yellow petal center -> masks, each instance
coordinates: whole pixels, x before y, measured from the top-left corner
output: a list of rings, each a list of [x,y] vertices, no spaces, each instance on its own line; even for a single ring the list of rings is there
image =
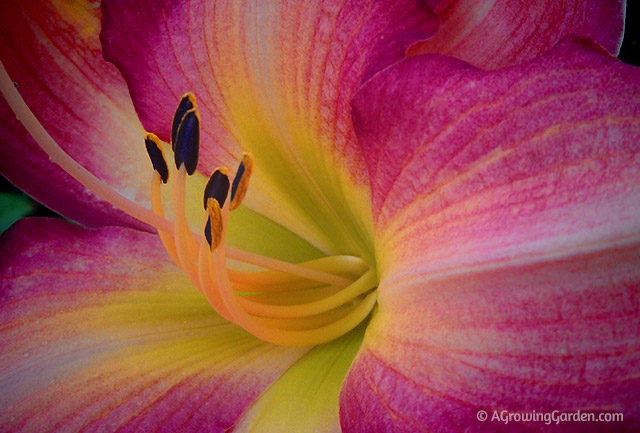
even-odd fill
[[[185,194],[188,174],[193,173],[195,164],[188,147],[171,145],[181,163],[169,169],[164,160],[163,145],[155,135],[149,134],[146,141],[156,143],[157,151],[152,158],[154,170],[151,182],[152,211],[123,196],[80,165],[59,146],[38,121],[15,88],[2,63],[0,63],[0,89],[20,121],[50,158],[94,194],[134,217],[156,228],[162,242],[173,261],[181,268],[219,314],[261,339],[280,345],[307,346],[319,344],[338,338],[353,329],[369,315],[375,304],[378,279],[375,270],[359,257],[344,255],[329,256],[301,263],[290,263],[229,246],[226,242],[230,211],[238,207],[248,189],[250,172],[250,161],[244,160],[234,180],[235,195],[220,202],[208,203],[203,214],[203,228],[209,231],[210,237],[195,234],[189,229],[185,207]],[[178,120],[176,133],[199,138],[191,132],[198,126],[199,118],[195,107],[179,108],[190,123],[183,125]],[[171,182],[173,221],[166,219],[161,192],[162,184]],[[189,93],[187,102],[195,106],[195,98]]]
[[[185,212],[185,194],[188,171],[181,161],[190,159],[188,152],[176,158],[176,165],[167,176],[163,150],[150,155],[155,169],[151,184],[153,210],[159,217],[164,218],[160,186],[166,182],[172,182],[173,230],[167,231],[158,226],[160,237],[168,253],[185,272],[219,314],[261,339],[281,345],[304,346],[320,344],[340,337],[358,325],[368,316],[376,302],[377,274],[361,258],[346,255],[330,256],[302,263],[294,264],[231,247],[225,242],[230,212],[238,207],[247,191],[253,164],[252,154],[245,153],[235,175],[231,195],[226,194],[230,184],[227,167],[216,168],[205,190],[203,224],[204,236],[194,235],[189,229]],[[173,150],[185,148],[181,140],[196,142],[200,134],[186,136],[180,134],[182,124],[178,118],[186,105],[197,112],[194,95],[186,94],[179,106],[174,123],[175,136],[178,143],[170,143]],[[155,135],[149,134],[146,139],[148,149],[165,147]],[[251,265],[251,270],[244,269],[240,265]]]

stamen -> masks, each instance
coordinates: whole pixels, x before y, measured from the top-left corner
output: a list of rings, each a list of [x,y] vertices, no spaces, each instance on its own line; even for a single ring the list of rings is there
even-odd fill
[[[231,200],[230,209],[234,210],[238,208],[245,197],[248,187],[250,178],[253,171],[253,155],[250,153],[244,153],[243,158],[241,162],[234,178],[231,193]]]
[[[320,288],[326,293],[326,288],[329,287],[340,289],[339,287],[331,286],[314,281],[293,276],[294,280],[289,282],[285,282],[280,284],[264,285],[259,283],[254,285],[239,283],[234,281],[232,272],[229,270],[230,281],[232,282],[234,290],[241,296],[262,296],[274,293],[278,293],[288,297],[287,300],[293,294],[311,290],[316,290]],[[267,272],[254,272],[258,274],[269,273]]]
[[[177,133],[180,125],[187,111],[191,110],[196,108],[196,99],[194,94],[190,92],[184,94],[177,108],[172,121],[171,140],[172,149],[175,153],[175,146]]]
[[[145,136],[145,145],[152,164],[155,171],[159,173],[163,183],[166,184],[168,180],[169,172],[164,153],[160,140],[155,134],[150,133]]]
[[[204,241],[197,245],[187,225],[185,211],[185,192],[186,176],[196,170],[199,144],[199,117],[192,94],[185,94],[176,112],[172,130],[176,167],[173,177],[174,237],[164,244],[173,247],[179,264],[217,312],[259,338],[277,344],[303,346],[319,344],[336,338],[350,331],[367,317],[376,301],[377,274],[362,259],[346,256],[336,256],[294,264],[227,246],[225,238],[230,211],[238,207],[246,194],[253,167],[253,156],[249,153],[245,153],[231,185],[227,168],[221,167],[213,172],[204,188],[203,205],[208,215],[204,226]],[[234,271],[227,269],[227,258],[260,267],[268,270],[255,272]],[[155,149],[160,149],[159,141],[150,134],[148,147],[152,160],[164,161]],[[162,168],[159,161],[155,167],[157,178]],[[160,214],[163,208],[158,204],[153,206]],[[160,194],[154,190],[153,196],[159,198]],[[231,186],[231,198],[227,199]]]
[[[213,267],[210,250],[203,241],[200,246],[198,261],[198,275],[201,287],[204,294],[208,301],[215,311],[229,321],[232,322],[233,318],[227,309],[220,295],[220,291],[214,285],[214,280],[211,276],[211,271]]]
[[[272,306],[293,306],[312,303],[333,295],[348,288],[342,288],[333,286],[321,285],[317,285],[303,289],[287,291],[261,292],[241,291],[238,285],[234,284],[233,288],[238,296],[254,303]]]
[[[315,316],[300,318],[294,320],[288,319],[275,318],[255,317],[256,322],[260,323],[265,327],[272,328],[295,331],[310,330],[316,329],[341,319],[353,312],[357,305],[353,305],[348,307],[331,311]]]
[[[145,136],[145,144],[154,168],[151,189],[152,211],[121,195],[74,160],[58,145],[39,122],[14,86],[1,61],[0,63],[0,90],[18,119],[50,159],[97,196],[134,217],[157,228],[162,241],[172,258],[180,265],[197,288],[203,292],[213,307],[224,317],[238,324],[257,337],[273,343],[296,346],[309,346],[329,341],[350,331],[367,317],[375,304],[377,279],[374,271],[363,271],[364,263],[356,263],[350,268],[341,264],[349,264],[349,260],[335,259],[336,264],[303,263],[298,265],[227,247],[224,240],[229,210],[238,206],[246,192],[252,168],[252,156],[244,156],[233,183],[230,202],[218,195],[218,187],[212,187],[205,202],[207,208],[211,249],[203,242],[197,243],[188,227],[185,211],[185,188],[186,176],[195,172],[198,162],[200,120],[193,94],[186,94],[177,110],[172,127],[172,143],[175,153],[176,166],[172,175],[173,187],[174,225],[165,219],[161,199],[160,185],[169,181],[169,171],[162,150],[161,142],[153,133]],[[272,270],[251,275],[245,272],[229,272],[226,257]],[[287,287],[295,291],[295,296],[284,299],[288,294],[281,289]],[[239,290],[249,289],[243,296]],[[230,274],[236,285],[232,286]]]
[[[220,245],[222,236],[223,228],[221,210],[219,203],[215,198],[209,198],[207,202],[207,211],[209,216],[205,230],[205,236],[210,247],[210,250],[213,251]]]
[[[350,284],[352,280],[329,273],[323,272],[275,259],[250,252],[227,246],[227,257],[231,259],[273,270],[284,272],[302,278],[316,281],[331,285],[345,287]]]
[[[234,284],[252,285],[256,291],[265,292],[292,290],[287,288],[287,284],[299,282],[314,282],[314,280],[301,279],[300,276],[289,273],[278,271],[248,272],[242,272],[229,269],[229,275]],[[346,277],[356,277],[366,272],[369,268],[365,261],[360,258],[352,256],[343,255],[341,256],[331,256],[296,264],[298,266],[311,269],[328,274]]]
[[[0,90],[18,119],[43,151],[49,156],[50,160],[59,166],[81,184],[98,197],[140,221],[160,229],[167,230],[172,230],[171,223],[155,214],[152,210],[144,208],[134,201],[124,197],[107,184],[79,164],[63,150],[45,129],[35,116],[15,87],[2,62],[0,60]]]
[[[193,108],[186,112],[181,121],[176,134],[175,144],[174,149],[175,163],[178,170],[184,163],[187,174],[192,175],[195,171],[198,163],[200,139],[199,127],[200,125],[200,117],[197,108]]]
[[[210,177],[204,190],[204,208],[207,209],[209,199],[215,199],[221,207],[225,202],[226,201],[229,189],[229,180],[228,171],[225,167],[221,167],[214,170]]]
[[[188,227],[185,211],[185,197],[186,167],[182,164],[179,169],[174,173],[173,195],[174,215],[174,236],[177,254],[181,267],[187,274],[194,284],[198,284],[197,272],[195,263],[197,259],[196,255],[198,250],[197,245]]]
[[[362,301],[340,317],[340,310],[319,316],[298,319],[294,321],[290,319],[270,319],[258,317],[252,317],[252,323],[245,328],[261,339],[277,344],[292,346],[305,346],[321,344],[335,339],[345,334],[354,328],[366,318],[374,307],[378,295],[374,291],[366,296]]]
[[[204,190],[204,206],[208,213],[208,217],[204,231],[205,237],[210,247],[211,252],[219,246],[223,228],[222,224],[221,207],[225,202],[228,194],[229,184],[228,172],[226,168],[222,167],[214,170],[207,183]]]
[[[161,200],[161,183],[162,181],[160,172],[154,170],[151,185],[151,199],[153,211],[160,217],[164,218],[164,213]],[[158,229],[158,234],[165,249],[175,263],[180,267],[180,263],[178,257],[174,240],[170,233],[159,228]]]
[[[377,281],[375,270],[371,269],[348,287],[322,299],[314,302],[303,303],[298,305],[271,305],[264,303],[256,302],[246,298],[239,298],[239,303],[248,313],[264,317],[281,318],[295,318],[313,316],[335,309],[364,294],[376,287]]]
[[[377,297],[376,292],[374,291],[368,295],[351,311],[343,317],[337,320],[329,321],[323,326],[317,327],[313,329],[303,330],[289,330],[285,327],[281,328],[267,328],[263,326],[265,322],[257,318],[250,324],[244,324],[245,328],[261,339],[277,344],[291,346],[305,346],[322,344],[333,340],[345,334],[354,328],[366,318],[374,307]]]
[[[325,343],[341,336],[353,329],[368,316],[376,301],[376,294],[375,290],[370,293],[347,314],[339,319],[325,322],[326,319],[317,321],[313,325],[321,325],[311,329],[304,329],[308,324],[307,317],[299,319],[286,319],[282,327],[275,327],[278,323],[279,318],[270,318],[266,319],[251,315],[242,308],[238,299],[231,290],[231,286],[224,268],[225,257],[224,248],[220,248],[213,254],[214,270],[214,277],[223,300],[235,323],[242,327],[260,339],[277,344],[291,346],[310,346]],[[304,320],[302,330],[296,330],[302,328],[296,324],[295,320]],[[334,314],[329,314],[329,318],[333,319]]]
[[[219,247],[212,253],[209,271],[213,289],[218,291],[227,311],[232,316],[232,321],[257,337],[276,344],[295,346],[308,346],[327,342],[347,333],[366,318],[375,304],[377,279],[374,270],[367,272],[344,291],[335,292],[317,301],[294,306],[276,306],[254,303],[247,309],[247,300],[238,296],[233,290],[226,267],[225,227],[227,223],[229,211],[228,204],[222,208],[223,224],[222,239]],[[341,309],[346,309],[349,311],[343,315]],[[253,314],[250,309],[258,306],[253,312],[260,315]],[[291,307],[292,314],[286,312]]]

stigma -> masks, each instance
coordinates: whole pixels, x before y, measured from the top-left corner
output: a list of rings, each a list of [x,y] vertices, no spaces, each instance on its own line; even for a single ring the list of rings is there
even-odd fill
[[[203,192],[202,232],[198,234],[191,232],[187,222],[185,194],[188,177],[195,173],[198,163],[200,140],[200,118],[194,94],[188,93],[181,98],[175,113],[171,130],[171,143],[164,143],[153,133],[146,134],[144,142],[153,167],[151,185],[152,210],[161,219],[165,219],[161,190],[165,184],[171,184],[172,192],[173,220],[170,226],[156,227],[164,247],[173,260],[185,273],[217,313],[264,341],[287,346],[309,346],[324,343],[346,334],[368,317],[376,302],[377,273],[360,258],[346,255],[329,256],[301,263],[291,263],[235,248],[227,244],[226,237],[230,213],[241,205],[249,188],[255,160],[249,151],[242,154],[233,174],[228,167],[218,167],[211,174]],[[174,164],[167,164],[164,148],[173,151]],[[236,264],[251,264],[251,272]]]

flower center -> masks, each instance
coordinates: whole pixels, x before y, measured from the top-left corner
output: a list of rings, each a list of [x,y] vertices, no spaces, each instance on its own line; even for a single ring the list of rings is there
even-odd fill
[[[376,301],[377,274],[361,259],[354,256],[330,256],[302,263],[294,264],[231,247],[226,242],[229,213],[239,207],[247,191],[253,167],[253,156],[249,153],[244,154],[231,183],[227,167],[217,168],[211,175],[204,191],[203,236],[195,236],[188,228],[185,210],[185,194],[187,177],[195,172],[198,160],[200,120],[194,95],[188,92],[182,99],[175,114],[172,126],[171,145],[175,162],[170,169],[166,161],[161,140],[155,134],[147,134],[145,142],[154,170],[151,187],[153,212],[160,218],[165,218],[160,187],[172,180],[173,213],[174,217],[172,231],[157,226],[160,238],[172,259],[180,266],[217,312],[228,320],[242,327],[257,337],[276,344],[302,346],[319,344],[337,338],[354,328],[368,316]],[[260,270],[248,271],[230,267],[229,259],[236,263],[249,264]]]
[[[151,184],[152,211],[121,194],[79,164],[60,147],[37,119],[17,90],[0,61],[0,90],[19,120],[50,159],[97,196],[135,218],[156,228],[160,238],[168,253],[219,314],[259,338],[276,344],[296,346],[316,345],[337,338],[353,329],[369,315],[376,301],[377,274],[362,259],[354,256],[329,256],[301,263],[293,264],[228,246],[226,241],[229,213],[240,205],[248,186],[254,159],[248,152],[244,155],[231,184],[228,169],[222,167],[214,171],[204,191],[204,234],[199,236],[192,233],[188,227],[185,209],[186,176],[194,174],[198,161],[200,120],[194,95],[188,93],[182,99],[173,119],[171,143],[175,163],[170,170],[165,159],[162,142],[153,134],[146,134],[145,143],[154,168]],[[173,222],[165,219],[160,187],[172,178]],[[249,271],[229,266],[230,261],[252,265],[255,270]]]

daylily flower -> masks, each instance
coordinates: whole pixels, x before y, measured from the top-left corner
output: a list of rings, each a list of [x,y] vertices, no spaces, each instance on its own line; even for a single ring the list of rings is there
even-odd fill
[[[105,2],[101,9],[91,3],[54,2],[47,5],[1,4],[2,151],[0,170],[18,186],[78,224],[52,219],[24,219],[1,239],[0,330],[2,334],[0,420],[2,431],[491,431],[535,430],[550,427],[541,421],[512,424],[480,419],[478,411],[623,413],[624,421],[587,424],[590,431],[636,431],[640,426],[640,113],[640,71],[613,58],[620,43],[624,2],[602,5],[586,1],[557,7],[555,2],[333,2]],[[583,431],[584,423],[556,423],[555,430]]]

